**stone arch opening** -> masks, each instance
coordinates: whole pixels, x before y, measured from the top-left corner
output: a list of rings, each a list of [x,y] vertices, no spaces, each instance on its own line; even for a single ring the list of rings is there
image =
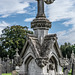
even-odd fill
[[[35,75],[35,59],[31,56],[30,56],[26,59],[25,64],[25,75]]]
[[[56,75],[57,69],[57,64],[58,66],[56,58],[53,56],[52,56],[49,61],[49,64],[48,69],[49,75]]]
[[[49,61],[52,66],[52,69],[55,69],[57,72],[57,61],[54,56],[52,56]]]

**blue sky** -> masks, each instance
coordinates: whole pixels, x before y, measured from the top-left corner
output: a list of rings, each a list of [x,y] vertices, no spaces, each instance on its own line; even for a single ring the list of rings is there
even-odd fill
[[[58,41],[59,45],[64,44],[64,42],[70,42],[71,44],[75,44],[75,0],[54,0],[56,1],[52,4],[48,5],[45,4],[45,13],[47,17],[52,23],[52,27],[53,28],[49,29],[49,34],[54,33],[56,33],[58,37]],[[37,11],[37,2],[34,0],[0,0],[0,33],[1,35],[1,31],[7,26],[15,25],[16,24],[24,26],[28,26],[31,31],[31,21],[36,17]]]

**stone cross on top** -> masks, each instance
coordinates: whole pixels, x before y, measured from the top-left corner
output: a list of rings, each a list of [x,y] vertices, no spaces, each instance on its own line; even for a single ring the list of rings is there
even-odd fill
[[[19,57],[18,51],[19,51],[17,47],[16,49],[15,52],[16,50],[16,55],[14,56]]]
[[[51,23],[46,17],[44,13],[44,1],[46,4],[50,4],[54,2],[54,0],[37,0],[38,10],[36,18],[31,22],[31,28],[33,28],[34,32],[34,36],[35,34],[36,38],[37,36],[39,41],[42,45],[43,39],[47,34],[48,36],[48,31],[50,27],[51,29]]]
[[[56,0],[37,0],[38,2],[38,10],[37,17],[45,17],[44,10],[44,1],[46,4],[50,4],[54,2]]]

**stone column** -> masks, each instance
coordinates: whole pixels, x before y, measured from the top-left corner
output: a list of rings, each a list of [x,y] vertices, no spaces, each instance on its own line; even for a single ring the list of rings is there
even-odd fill
[[[2,69],[1,58],[0,59],[0,75],[2,75]]]
[[[38,10],[37,17],[45,17],[44,10],[44,0],[37,0],[38,2]]]

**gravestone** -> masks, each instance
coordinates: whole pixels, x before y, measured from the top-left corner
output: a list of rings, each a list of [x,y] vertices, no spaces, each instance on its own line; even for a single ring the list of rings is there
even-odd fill
[[[12,72],[13,68],[13,62],[9,57],[9,55],[7,55],[7,58],[3,58],[2,63],[2,73],[8,73]]]
[[[0,59],[0,75],[2,75],[2,69],[1,58]]]
[[[6,60],[5,62],[3,57],[2,66],[2,73],[6,73]]]
[[[7,62],[6,63],[7,73],[10,73],[11,71],[11,62],[9,58],[9,55],[7,55]]]

